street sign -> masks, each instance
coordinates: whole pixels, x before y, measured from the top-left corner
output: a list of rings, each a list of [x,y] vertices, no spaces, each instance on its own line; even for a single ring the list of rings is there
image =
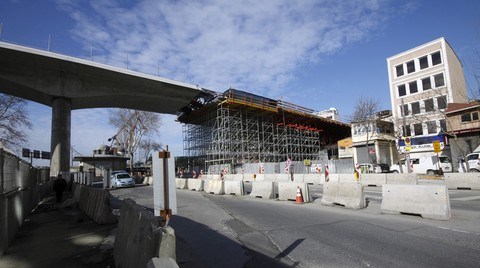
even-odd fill
[[[171,216],[177,214],[176,184],[175,175],[175,167],[173,154],[169,152],[167,146],[167,150],[152,154],[159,157],[153,157],[153,161],[154,199],[154,215],[164,217],[165,219]]]
[[[440,141],[436,140],[432,142],[434,143],[433,144],[434,152],[436,153],[440,153],[442,151],[441,148]]]
[[[406,151],[410,151],[412,147],[411,146],[411,141],[410,137],[405,137],[404,142],[405,140],[405,149]]]

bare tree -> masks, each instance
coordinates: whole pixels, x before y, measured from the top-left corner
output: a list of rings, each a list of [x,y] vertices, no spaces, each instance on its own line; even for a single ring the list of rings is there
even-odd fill
[[[161,119],[160,114],[149,112],[127,109],[116,109],[111,112],[109,121],[111,125],[118,128],[119,130],[115,138],[119,146],[124,149],[126,154],[130,155],[130,170],[133,171],[134,161],[134,155],[138,148],[143,137],[149,134],[158,133],[161,123]]]
[[[142,149],[144,153],[144,164],[146,165],[151,155],[152,151],[156,151],[161,149],[162,148],[162,144],[157,142],[150,138],[149,138],[142,140],[140,143],[140,149]]]
[[[27,144],[28,139],[24,129],[31,129],[32,124],[30,123],[28,112],[25,107],[27,104],[26,100],[16,97],[4,94],[0,94],[0,140],[7,148],[19,150],[23,146]]]
[[[363,97],[356,103],[354,112],[351,119],[351,122],[356,124],[361,129],[366,133],[366,148],[367,158],[371,160],[369,161],[373,164],[373,160],[370,155],[369,143],[371,135],[374,131],[375,124],[376,120],[376,115],[379,109],[379,102],[372,99],[368,99]]]

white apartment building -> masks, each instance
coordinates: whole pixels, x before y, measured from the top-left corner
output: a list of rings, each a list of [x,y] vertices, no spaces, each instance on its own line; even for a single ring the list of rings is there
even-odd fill
[[[445,133],[446,129],[445,111],[448,103],[462,103],[467,101],[466,86],[462,64],[448,42],[443,38],[432,41],[388,58],[387,59],[391,101],[397,143],[401,153],[405,152],[404,141],[402,137],[411,137],[411,155],[434,155],[432,141],[439,140],[443,149],[442,154],[450,156],[450,151]]]
[[[321,111],[314,113],[316,115],[324,118],[333,120],[338,121],[339,119],[339,114],[337,109],[335,108],[329,108],[331,109]]]

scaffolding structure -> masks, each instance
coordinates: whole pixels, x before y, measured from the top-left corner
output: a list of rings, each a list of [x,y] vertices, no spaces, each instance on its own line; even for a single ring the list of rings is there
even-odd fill
[[[191,158],[195,162],[207,168],[211,165],[228,165],[232,167],[244,163],[256,163],[281,162],[289,159],[293,161],[314,160],[319,159],[325,146],[336,144],[337,141],[350,135],[350,125],[316,116],[313,110],[279,100],[274,100],[234,89],[229,89],[210,102],[197,109],[182,114],[177,118],[183,125],[183,138],[184,156]]]

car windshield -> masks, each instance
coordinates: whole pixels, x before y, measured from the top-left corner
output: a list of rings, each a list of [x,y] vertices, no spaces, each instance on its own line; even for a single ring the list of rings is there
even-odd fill
[[[448,158],[449,157],[438,157],[440,158],[440,162],[443,163],[450,163],[450,162]]]
[[[467,156],[467,160],[475,160],[479,159],[479,154],[472,154]]]
[[[126,174],[118,174],[117,177],[119,179],[124,179],[131,178],[130,175],[125,173]]]
[[[417,159],[411,158],[410,161],[414,164],[419,164],[419,159]],[[402,165],[406,164],[405,163],[405,159],[402,159],[401,162]]]

